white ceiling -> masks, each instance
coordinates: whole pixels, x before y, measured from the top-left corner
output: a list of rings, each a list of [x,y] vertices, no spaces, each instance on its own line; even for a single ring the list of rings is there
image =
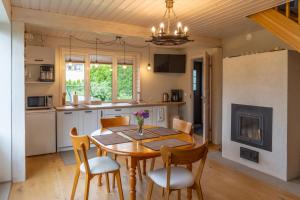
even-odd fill
[[[219,38],[223,38],[238,34],[245,33],[258,28],[258,26],[251,22],[246,16],[275,6],[284,3],[286,0],[175,0],[174,9],[178,19],[188,26],[192,35],[199,35]],[[162,19],[165,9],[165,5],[164,0],[12,0],[12,4],[15,6],[57,13],[104,20],[120,22],[137,25],[145,27],[149,27],[149,33],[151,25],[158,25]]]

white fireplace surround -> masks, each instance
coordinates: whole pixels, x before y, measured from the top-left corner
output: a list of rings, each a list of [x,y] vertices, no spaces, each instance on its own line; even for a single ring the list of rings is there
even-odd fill
[[[300,176],[300,123],[299,119],[300,109],[300,54],[292,51],[283,50],[281,51],[269,52],[223,59],[223,103],[222,126],[222,156],[226,158],[242,164],[265,173],[286,181]],[[273,125],[272,152],[231,141],[231,103],[267,107],[273,107]],[[259,152],[259,164],[240,158],[240,147],[244,147]]]

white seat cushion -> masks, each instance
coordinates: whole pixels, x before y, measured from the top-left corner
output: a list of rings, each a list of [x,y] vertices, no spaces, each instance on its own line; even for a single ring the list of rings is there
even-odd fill
[[[183,167],[171,167],[170,186],[171,189],[183,189],[192,186],[194,183],[194,178],[192,172],[187,169]],[[160,186],[164,188],[166,188],[167,180],[167,173],[166,168],[162,168],[150,172],[148,173],[148,177],[155,183]]]
[[[107,156],[102,156],[100,157],[96,157],[88,160],[89,165],[91,174],[97,174],[109,172],[117,170],[120,168],[120,165],[114,160]],[[80,166],[80,171],[83,173],[85,173],[85,167],[83,162]]]

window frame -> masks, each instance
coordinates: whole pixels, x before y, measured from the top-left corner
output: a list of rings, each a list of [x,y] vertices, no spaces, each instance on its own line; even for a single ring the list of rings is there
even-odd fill
[[[98,51],[98,55],[111,56],[112,58],[112,101],[104,101],[108,103],[121,102],[129,102],[137,100],[137,93],[138,95],[137,89],[140,88],[139,85],[140,78],[138,78],[139,74],[139,65],[140,57],[139,53],[133,52],[127,52],[125,57],[133,60],[133,84],[132,88],[133,92],[133,99],[118,99],[117,96],[118,89],[117,86],[117,75],[118,59],[123,58],[123,52],[119,51]],[[80,103],[88,103],[86,99],[90,99],[90,55],[95,55],[95,50],[91,49],[81,49],[77,48],[72,50],[72,55],[84,56],[84,77],[85,91],[84,95],[85,101]],[[68,56],[70,54],[68,48],[61,48],[60,52],[60,56],[61,80],[61,84],[60,99],[62,98],[62,94],[65,92],[66,74],[66,67],[67,61],[65,61],[65,56]],[[71,102],[67,102],[68,105]]]

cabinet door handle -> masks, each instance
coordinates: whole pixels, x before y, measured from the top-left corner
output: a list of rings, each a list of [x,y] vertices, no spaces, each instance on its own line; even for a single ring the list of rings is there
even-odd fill
[[[103,116],[103,110],[101,110],[101,119]]]
[[[123,117],[121,115],[117,115],[114,117]]]
[[[92,111],[91,110],[87,110],[87,111],[84,112],[86,113],[92,113]]]
[[[36,62],[40,62],[44,61],[44,59],[35,59]]]
[[[122,109],[115,109],[115,111],[122,111]]]
[[[64,112],[64,114],[69,115],[67,114],[72,114],[72,112]]]

